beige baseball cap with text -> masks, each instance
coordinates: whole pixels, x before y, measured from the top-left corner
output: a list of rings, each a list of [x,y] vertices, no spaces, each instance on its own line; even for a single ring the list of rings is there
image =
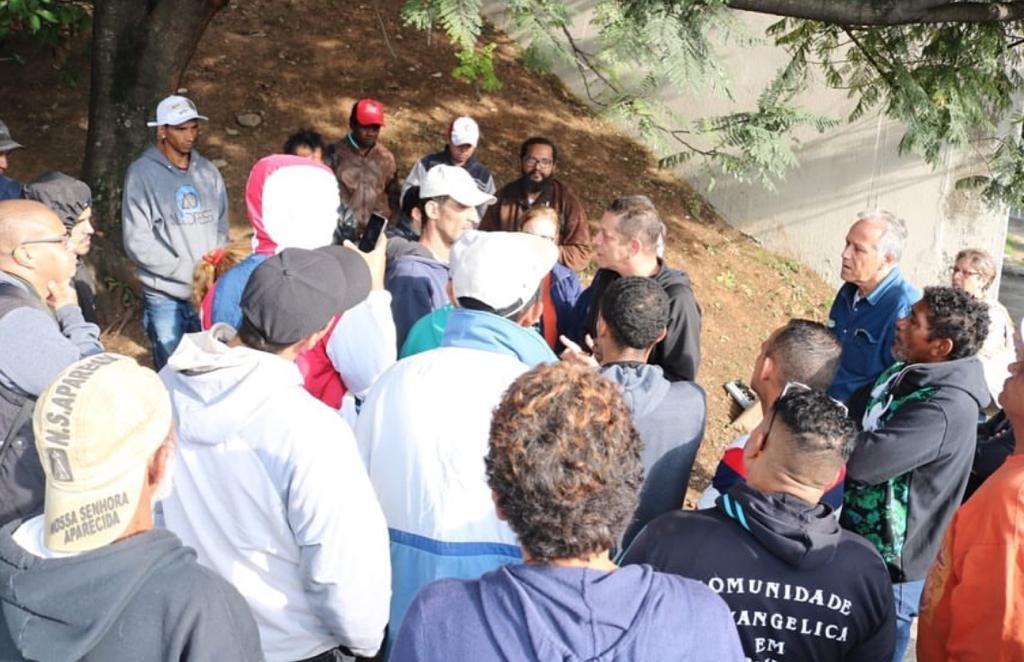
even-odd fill
[[[117,540],[130,524],[137,510],[150,458],[168,436],[172,422],[171,404],[167,391],[153,370],[142,367],[129,357],[103,352],[81,360],[62,371],[38,398],[33,419],[36,446],[46,479],[45,500],[45,545],[53,551],[76,552],[97,549]]]

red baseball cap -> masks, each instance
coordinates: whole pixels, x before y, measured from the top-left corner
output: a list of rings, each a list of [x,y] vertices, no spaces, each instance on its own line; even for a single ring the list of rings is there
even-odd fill
[[[352,114],[352,116],[358,124],[365,126],[375,125],[384,126],[384,112],[383,105],[378,101],[371,98],[365,98],[359,100],[355,105]]]

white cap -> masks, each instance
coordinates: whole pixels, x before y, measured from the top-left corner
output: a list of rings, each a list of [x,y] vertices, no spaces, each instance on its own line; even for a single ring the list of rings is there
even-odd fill
[[[164,99],[158,104],[156,116],[156,120],[147,122],[147,126],[152,127],[169,125],[176,126],[194,119],[207,121],[208,117],[200,115],[194,103],[188,98],[176,95],[172,95]]]
[[[421,183],[419,197],[424,200],[440,196],[448,196],[465,206],[472,207],[477,207],[484,204],[494,204],[497,198],[482,191],[469,173],[462,167],[441,164],[435,166],[428,171]]]
[[[455,298],[470,297],[488,305],[499,314],[505,316],[522,309],[536,293],[544,276],[550,272],[558,258],[558,247],[548,240],[524,233],[470,231],[464,233],[451,249],[450,260],[452,286]]]
[[[480,133],[478,124],[471,118],[467,116],[460,116],[453,121],[449,129],[449,142],[453,145],[459,145],[470,144],[474,146],[478,144]]]

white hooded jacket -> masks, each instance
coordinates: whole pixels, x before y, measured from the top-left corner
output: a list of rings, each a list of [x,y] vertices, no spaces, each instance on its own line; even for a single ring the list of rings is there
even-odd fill
[[[305,659],[341,644],[362,655],[375,654],[387,623],[390,594],[389,542],[385,520],[358,453],[351,430],[338,414],[305,391],[296,364],[269,353],[224,344],[234,332],[225,325],[216,325],[207,332],[186,335],[160,375],[170,393],[177,423],[178,449],[172,494],[162,503],[166,526],[198,552],[200,562],[218,572],[239,590],[254,611],[267,661]]]

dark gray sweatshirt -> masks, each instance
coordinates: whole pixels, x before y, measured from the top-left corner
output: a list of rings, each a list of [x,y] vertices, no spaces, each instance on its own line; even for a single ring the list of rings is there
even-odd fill
[[[192,151],[188,171],[182,171],[169,162],[156,147],[150,147],[127,170],[122,205],[123,241],[126,252],[136,265],[142,286],[178,299],[187,300],[191,298],[194,267],[206,252],[225,243],[228,230],[228,200],[223,180],[217,168],[196,151]]]
[[[625,549],[640,530],[655,517],[681,508],[687,489],[693,464],[704,434],[706,414],[705,393],[696,383],[683,381],[671,382],[665,378],[662,368],[654,365],[632,362],[608,363],[601,367],[601,373],[619,386],[632,415],[634,424],[643,442],[641,457],[645,472],[638,508],[623,538],[621,549]]]
[[[10,311],[0,319],[0,384],[24,395],[35,397],[46,388],[55,376],[69,365],[80,359],[104,351],[99,339],[100,331],[96,325],[85,321],[78,305],[67,305],[50,314],[41,307],[26,306]],[[26,281],[0,270],[0,283],[9,283],[38,298],[38,294]]]
[[[11,536],[21,522],[17,520],[0,529],[0,599],[3,605],[0,627],[0,660],[139,662],[174,660],[263,660],[258,630],[247,603],[229,583],[197,563],[195,552],[167,530],[154,529],[101,548],[68,558],[42,559],[21,548]]]

